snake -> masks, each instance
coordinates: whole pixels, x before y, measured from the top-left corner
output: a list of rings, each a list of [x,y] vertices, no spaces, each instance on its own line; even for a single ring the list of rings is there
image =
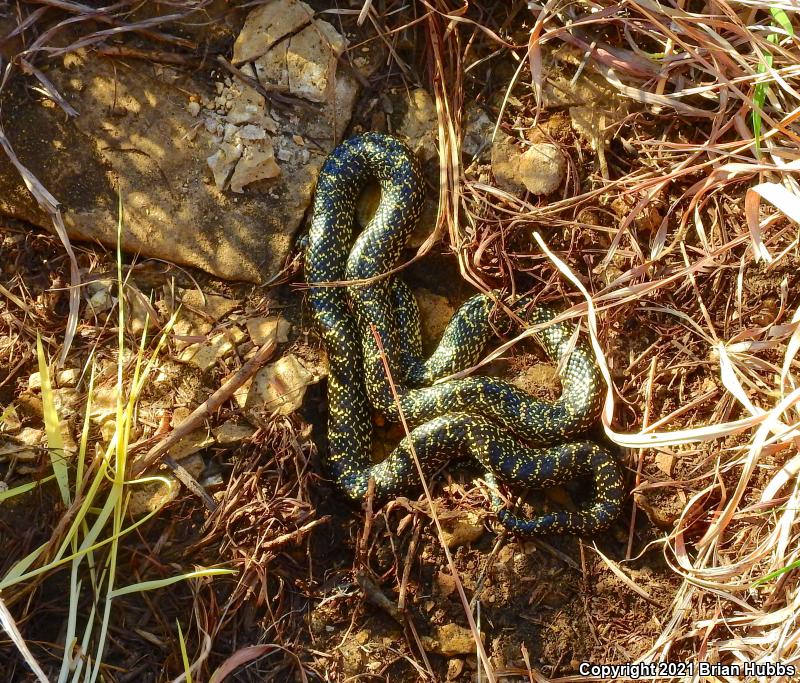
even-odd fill
[[[483,467],[496,517],[505,528],[524,537],[551,534],[591,534],[607,529],[619,515],[624,498],[623,476],[615,455],[605,446],[582,436],[599,417],[603,392],[602,376],[589,346],[575,339],[574,326],[567,322],[552,322],[558,312],[523,296],[511,306],[552,361],[559,363],[560,397],[554,401],[538,400],[504,379],[479,375],[450,380],[450,376],[475,365],[496,333],[492,318],[496,295],[480,292],[466,301],[452,316],[433,354],[423,357],[418,308],[409,286],[393,272],[421,213],[426,190],[423,175],[415,154],[399,139],[385,133],[365,132],[346,139],[330,152],[319,171],[305,244],[304,263],[308,299],[328,360],[328,446],[320,459],[334,485],[353,503],[362,503],[369,494],[379,503],[417,491],[422,483],[455,458],[471,458]],[[499,490],[499,484],[540,489],[564,484],[583,477],[591,482],[590,496],[573,508],[527,517],[508,509]],[[403,419],[410,431],[383,461],[373,462],[371,445],[373,410],[393,420]],[[356,231],[356,202],[369,182],[378,182],[381,198],[373,217],[361,232]]]

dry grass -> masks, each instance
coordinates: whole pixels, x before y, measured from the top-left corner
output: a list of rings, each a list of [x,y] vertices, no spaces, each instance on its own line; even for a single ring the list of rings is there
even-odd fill
[[[528,44],[516,49],[519,67],[508,90],[518,92],[531,84],[534,120],[541,114],[543,49],[562,41],[579,48],[618,93],[644,105],[621,121],[611,121],[608,137],[623,136],[630,158],[616,158],[583,184],[585,192],[539,206],[520,200],[482,182],[464,178],[447,152],[439,156],[454,184],[444,193],[449,201],[461,195],[465,211],[445,213],[464,276],[485,286],[512,281],[523,257],[538,274],[555,264],[584,295],[565,315],[586,315],[597,352],[612,348],[624,316],[660,327],[660,337],[628,362],[603,369],[610,387],[603,417],[607,435],[618,444],[638,451],[636,490],[659,487],[677,490],[688,500],[671,533],[659,541],[669,562],[682,579],[661,634],[639,661],[667,661],[692,651],[698,660],[731,663],[757,661],[798,662],[798,586],[792,577],[798,558],[797,490],[798,457],[796,355],[800,341],[797,283],[798,231],[800,192],[796,179],[798,152],[798,51],[789,6],[718,2],[706,13],[650,2],[627,3],[624,16],[615,4],[601,3],[547,6],[537,13]],[[548,261],[506,248],[521,232],[540,229],[552,234],[552,225],[579,226],[561,256],[580,264],[581,241],[603,245],[581,251],[591,272],[576,277],[539,242]],[[676,454],[686,478],[655,482],[642,474],[644,464],[651,463],[655,451]],[[670,410],[656,396],[675,389],[674,374],[711,377],[707,392],[693,385]],[[586,207],[597,201],[629,207],[616,225],[593,225],[584,218]],[[452,83],[462,67],[437,58],[438,82]],[[440,111],[459,107],[463,95],[437,90]],[[458,117],[449,117],[439,129],[445,141],[458,140]],[[497,126],[515,137],[523,135],[529,119],[517,127],[501,116]],[[765,294],[747,287],[758,280],[775,284]],[[654,121],[665,131],[658,139],[647,135]],[[683,456],[681,446],[707,444]],[[428,26],[447,26],[440,13]],[[472,35],[488,32],[475,24]]]
[[[410,84],[419,73],[435,100],[438,124],[439,212],[435,233],[419,250],[424,255],[444,236],[466,280],[485,292],[500,287],[513,294],[535,287],[542,297],[572,301],[562,317],[582,320],[592,339],[609,388],[602,420],[608,438],[626,449],[634,495],[622,555],[580,544],[577,557],[545,543],[537,548],[585,577],[594,558],[649,607],[658,630],[632,660],[800,663],[800,560],[798,400],[800,221],[800,66],[796,10],[789,2],[605,2],[463,5],[430,0],[407,6],[371,2],[335,14],[374,28],[391,70]],[[254,445],[225,468],[227,484],[208,516],[195,498],[186,496],[118,552],[117,570],[131,586],[223,560],[239,571],[235,580],[180,586],[163,602],[121,593],[117,600],[132,617],[122,629],[112,623],[106,645],[119,662],[102,670],[109,679],[126,681],[124,671],[198,675],[250,665],[252,679],[345,678],[334,655],[320,651],[304,614],[337,612],[345,625],[334,635],[342,647],[366,617],[362,596],[402,627],[404,648],[381,672],[398,662],[423,679],[437,677],[409,609],[413,567],[423,564],[422,527],[438,514],[429,490],[424,505],[403,500],[379,513],[368,509],[362,532],[333,524],[310,462],[312,445],[300,438],[297,420],[270,421],[257,433]],[[123,54],[132,58],[192,57],[197,46],[179,33],[180,23],[205,4],[179,5],[158,16],[130,19],[131,2],[93,13],[74,3],[41,2],[37,8],[15,7],[25,49],[5,68],[3,86],[17,69],[30,74],[68,116],[74,114],[46,78],[47,59],[82,46],[121,56],[108,37],[134,33],[160,46],[159,51]],[[112,347],[117,330],[100,325],[73,344],[80,292],[78,268],[99,269],[94,253],[70,247],[55,198],[20,167],[40,205],[50,213],[68,259],[71,290],[59,308],[43,299],[56,283],[27,280],[31,268],[1,286],[4,334],[19,341],[1,350],[8,372],[0,382],[16,382],[34,363],[37,331],[50,357]],[[462,156],[466,105],[477,100],[496,124],[495,132],[527,144],[538,134],[559,145],[571,162],[562,194],[547,200],[511,195],[494,184],[483,161]],[[558,74],[577,81],[591,73],[627,104],[601,120],[594,139],[558,135],[549,98]],[[2,623],[20,649],[27,631],[38,634],[29,658],[62,657],[56,638],[39,621],[68,612],[51,597],[65,577],[46,571],[0,607]],[[21,559],[44,542],[50,553],[64,541],[69,517],[41,516],[40,525],[8,543],[7,561]],[[524,668],[496,667],[477,645],[486,681],[522,674],[532,681],[587,680],[533,665],[523,645]],[[675,583],[668,596],[637,581],[638,561],[662,552]],[[480,629],[481,576],[469,601],[464,568],[444,553],[473,633]],[[485,506],[482,492],[449,481],[449,491],[465,509]],[[392,548],[390,568],[376,568],[379,544]],[[626,658],[591,630],[610,662]],[[68,609],[90,622],[93,606],[87,600]],[[506,536],[501,536],[481,567],[487,573]],[[676,510],[657,531],[658,513],[671,505]],[[141,661],[125,654],[143,645],[152,649]],[[150,428],[139,439],[151,447],[160,433]],[[575,61],[553,61],[552,53],[568,49]],[[404,40],[419,46],[411,60],[401,47]],[[43,453],[41,474],[58,470]],[[15,158],[0,128],[0,145]],[[352,562],[340,546],[356,547]],[[41,251],[63,253],[50,241]]]

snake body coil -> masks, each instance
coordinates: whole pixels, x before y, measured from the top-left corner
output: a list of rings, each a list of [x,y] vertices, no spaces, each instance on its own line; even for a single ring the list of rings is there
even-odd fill
[[[365,133],[343,142],[326,158],[317,183],[305,262],[311,305],[328,352],[329,450],[325,463],[332,479],[351,500],[361,501],[372,477],[378,501],[412,491],[421,482],[411,448],[427,477],[453,457],[469,456],[481,463],[492,486],[495,480],[539,488],[563,483],[582,475],[592,479],[593,498],[576,511],[560,511],[528,519],[512,515],[494,495],[499,521],[519,534],[590,533],[607,527],[618,515],[624,494],[620,469],[611,452],[588,440],[569,441],[596,421],[601,401],[601,378],[590,351],[584,344],[571,345],[572,327],[563,323],[549,325],[535,335],[550,358],[556,361],[569,354],[561,369],[562,394],[558,402],[540,402],[503,380],[479,376],[437,383],[433,382],[474,364],[493,333],[488,319],[493,302],[485,295],[474,296],[456,312],[432,357],[422,358],[418,314],[412,294],[400,279],[388,277],[348,286],[319,286],[327,283],[375,278],[394,267],[421,211],[424,187],[416,158],[399,140],[385,134]],[[397,419],[398,406],[413,430],[384,461],[373,465],[371,457],[371,408]],[[355,239],[355,202],[369,178],[379,181],[382,196],[377,212],[365,230]],[[545,306],[528,307],[525,299],[513,306],[529,324],[547,323],[556,314]],[[395,401],[383,360],[387,360],[398,396]]]

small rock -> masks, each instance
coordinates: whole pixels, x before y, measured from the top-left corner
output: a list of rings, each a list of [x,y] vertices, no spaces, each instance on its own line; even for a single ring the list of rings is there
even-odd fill
[[[464,660],[457,658],[453,658],[449,660],[446,675],[446,681],[454,681],[460,676],[463,671],[464,667]]]
[[[70,387],[72,388],[76,387],[81,374],[80,370],[76,368],[68,368],[58,372],[56,376],[57,384],[61,387]]]
[[[473,512],[467,512],[457,517],[442,520],[444,542],[450,550],[463,545],[477,541],[484,534],[483,518],[480,514]]]
[[[248,425],[237,424],[231,421],[228,421],[211,431],[218,444],[225,446],[230,445],[234,445],[251,438],[256,431]]]
[[[24,445],[33,447],[42,444],[44,440],[44,432],[41,430],[25,427],[20,431],[16,437],[17,441]]]
[[[182,459],[194,454],[206,448],[214,443],[214,439],[207,433],[205,429],[199,429],[193,431],[179,439],[169,450],[170,455],[175,459]]]
[[[103,290],[97,292],[90,297],[87,303],[86,311],[88,315],[96,316],[109,309],[113,306],[114,300],[109,290]]]
[[[65,419],[62,419],[59,424],[61,435],[64,452],[64,455],[69,456],[74,456],[78,451],[78,444],[77,444],[70,428],[69,421]]]
[[[265,366],[255,375],[248,391],[245,405],[247,409],[262,411],[270,414],[289,415],[301,406],[307,386],[317,381],[317,377],[306,369],[297,357],[292,354],[288,354],[275,363]]]
[[[447,597],[451,595],[456,589],[456,579],[447,571],[438,571],[435,578],[437,587],[440,595]]]
[[[87,57],[87,48],[78,48],[77,50],[63,54],[63,66],[68,69],[76,68],[85,64]]]
[[[181,361],[192,365],[205,372],[234,349],[233,344],[226,334],[220,333],[213,336],[208,342],[192,344],[185,348],[181,353],[179,357]]]
[[[53,403],[59,418],[64,418],[75,414],[80,401],[80,393],[74,388],[70,387],[54,388],[52,392]]]
[[[254,343],[261,346],[272,341],[279,343],[284,343],[288,341],[288,333],[291,328],[291,324],[281,316],[252,318],[247,320],[246,327],[251,338]]]
[[[332,97],[338,58],[346,46],[346,40],[327,22],[318,21],[291,37],[286,54],[286,64],[290,93],[313,102],[326,102]]]
[[[212,172],[217,189],[224,190],[235,166],[241,157],[243,152],[242,145],[224,142],[219,147],[216,152],[207,158],[208,165]]]
[[[190,101],[187,106],[187,110],[190,115],[196,117],[199,113],[201,108],[199,102],[195,101]]]
[[[184,290],[181,300],[184,306],[202,311],[214,321],[218,321],[226,315],[241,305],[240,301],[222,296],[210,294],[205,294],[196,289]]]
[[[33,390],[41,389],[41,374],[38,370],[30,375],[28,382],[28,389]]]
[[[448,657],[472,654],[476,649],[476,642],[470,629],[452,623],[434,627],[434,635],[422,639],[425,650]],[[483,633],[481,637],[483,641]]]
[[[266,115],[258,121],[258,125],[260,125],[266,131],[270,133],[274,134],[278,132],[278,124],[276,120],[270,115]]]
[[[266,132],[263,127],[253,124],[247,124],[238,129],[238,132],[241,139],[250,141],[257,140],[263,140],[266,136]]]
[[[126,313],[126,320],[132,333],[137,336],[146,330],[151,330],[157,328],[159,324],[159,317],[157,312],[149,300],[142,292],[135,288],[130,287],[127,294],[128,306]]]
[[[91,409],[90,418],[97,424],[101,424],[116,415],[118,394],[116,386],[95,386],[91,402]]]
[[[338,138],[344,135],[354,107],[358,90],[358,83],[354,77],[345,72],[342,76],[335,79],[335,87],[331,101],[327,105],[331,112],[333,132],[334,136]],[[309,126],[307,130],[307,136],[313,139],[313,135],[319,135],[319,129],[324,127]]]
[[[219,122],[215,117],[209,116],[204,119],[204,124],[207,131],[212,134],[216,133]]]
[[[364,669],[367,663],[367,652],[364,645],[369,641],[370,635],[369,631],[362,630],[353,637],[347,638],[343,644],[339,647],[339,652],[342,658],[342,670],[345,675],[350,676],[359,676],[364,673]]]
[[[566,172],[566,161],[557,146],[547,143],[532,144],[521,156],[519,169],[520,179],[530,193],[537,195],[547,195],[555,191],[562,182]]]
[[[87,284],[86,288],[89,295],[86,311],[88,315],[97,315],[111,308],[114,304],[115,300],[111,292],[111,288],[113,284],[111,280],[96,280]]]
[[[252,380],[245,383],[233,392],[233,397],[232,397],[239,409],[245,410],[247,406],[247,402],[252,384]]]
[[[21,421],[16,408],[12,403],[4,408],[0,414],[0,431],[7,433],[15,433],[19,431],[21,427]]]
[[[280,92],[289,93],[289,74],[287,66],[287,58],[289,41],[283,41],[271,49],[265,54],[256,59],[253,64],[259,81]]]
[[[185,406],[179,406],[173,410],[170,420],[170,425],[172,429],[176,428],[187,419],[191,416],[192,410]]]
[[[314,102],[326,102],[332,98],[336,79],[337,61],[348,43],[329,22],[313,19],[314,12],[307,4],[293,0],[274,0],[251,12],[234,48],[234,60],[248,61],[254,60],[255,71],[259,80],[266,85]]]
[[[135,519],[144,515],[158,510],[170,502],[176,499],[180,491],[180,485],[172,476],[161,473],[161,477],[168,476],[169,484],[159,481],[148,482],[134,486],[127,509],[128,514]],[[198,454],[180,461],[180,465],[195,479],[199,478],[205,466],[203,459]]]
[[[658,468],[668,476],[672,476],[673,469],[675,461],[675,456],[670,453],[658,452],[655,457],[655,463]]]
[[[115,435],[117,430],[116,425],[116,420],[110,419],[102,423],[100,429],[100,434],[101,440],[106,444],[110,444]]]
[[[19,461],[34,461],[41,455],[38,449],[44,438],[44,433],[40,430],[33,430],[29,428],[24,428],[17,436],[15,440],[0,436],[0,461],[13,458]]]
[[[492,146],[491,164],[493,173],[498,187],[512,194],[523,194],[526,190],[538,195],[549,194],[557,188],[563,179],[566,169],[566,163],[558,148],[548,143],[541,143],[533,145],[523,154],[510,136],[497,138]]]
[[[482,108],[472,101],[466,107],[464,127],[464,137],[462,145],[462,152],[471,157],[475,157],[483,154],[483,152],[491,148],[491,141],[495,126],[494,122],[489,118]]]
[[[518,179],[519,159],[521,152],[511,137],[499,133],[492,145],[491,158],[492,170],[497,186],[501,189],[514,194],[525,191],[524,187]]]
[[[227,111],[225,117],[228,123],[239,125],[249,123],[257,124],[265,115],[265,99],[261,94],[251,87],[247,85],[242,85],[241,93],[232,100],[230,108],[225,107]]]
[[[234,138],[236,138],[240,130],[238,126],[231,123],[226,123],[224,126],[223,137],[223,141],[228,143],[232,143],[239,142]]]
[[[246,146],[230,180],[230,189],[234,192],[241,193],[246,185],[254,182],[279,176],[281,171],[275,159],[273,146],[271,141],[266,138],[254,144]]]
[[[652,491],[650,492],[638,492],[634,493],[634,501],[637,506],[642,509],[653,524],[660,529],[666,531],[671,531],[682,510],[682,506],[676,504],[672,501],[667,502],[663,500],[651,501],[649,493],[655,497]]]
[[[568,107],[584,105],[597,111],[618,111],[624,116],[628,109],[626,99],[598,73],[593,73],[590,69],[582,70],[576,81],[571,75],[585,61],[585,56],[581,50],[565,45],[553,50],[551,55],[557,64],[550,72],[542,89],[542,104],[545,109],[564,109]]]
[[[514,553],[514,548],[510,545],[504,545],[497,554],[497,558],[495,564],[500,570],[509,572],[513,571]]]
[[[414,291],[420,314],[420,322],[424,347],[429,349],[436,345],[454,314],[455,310],[446,297],[434,293],[424,288],[419,288]]]
[[[399,135],[405,138],[411,149],[424,161],[428,161],[438,154],[437,145],[438,119],[434,102],[427,90],[418,87],[409,94],[408,108],[397,131]]]

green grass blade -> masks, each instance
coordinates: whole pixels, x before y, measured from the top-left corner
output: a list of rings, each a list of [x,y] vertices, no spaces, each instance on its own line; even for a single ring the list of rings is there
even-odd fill
[[[0,583],[0,592],[9,586],[25,578],[27,569],[35,562],[44,550],[49,546],[45,543],[40,546],[12,566]]]
[[[43,411],[48,447],[51,463],[58,485],[62,500],[65,506],[69,506],[71,501],[69,486],[69,474],[65,456],[64,446],[57,412],[55,406],[49,371],[40,336],[37,334],[37,353],[41,382],[41,390]]]
[[[140,582],[116,589],[112,592],[113,598],[132,593],[147,591],[162,588],[188,579],[220,575],[235,574],[236,570],[220,568],[204,568],[163,579]]]
[[[178,636],[182,659],[184,667],[185,677],[186,683],[192,683],[191,669],[186,648],[186,646],[179,620],[176,619],[176,622],[178,630]]]
[[[0,491],[0,503],[19,495],[26,493],[36,488],[41,485],[50,481],[55,478],[55,474],[46,477],[40,480],[26,483],[4,491]]]
[[[781,8],[776,7],[770,9],[771,14],[776,24],[782,28],[789,36],[794,36],[794,30],[791,21],[785,11]]]

